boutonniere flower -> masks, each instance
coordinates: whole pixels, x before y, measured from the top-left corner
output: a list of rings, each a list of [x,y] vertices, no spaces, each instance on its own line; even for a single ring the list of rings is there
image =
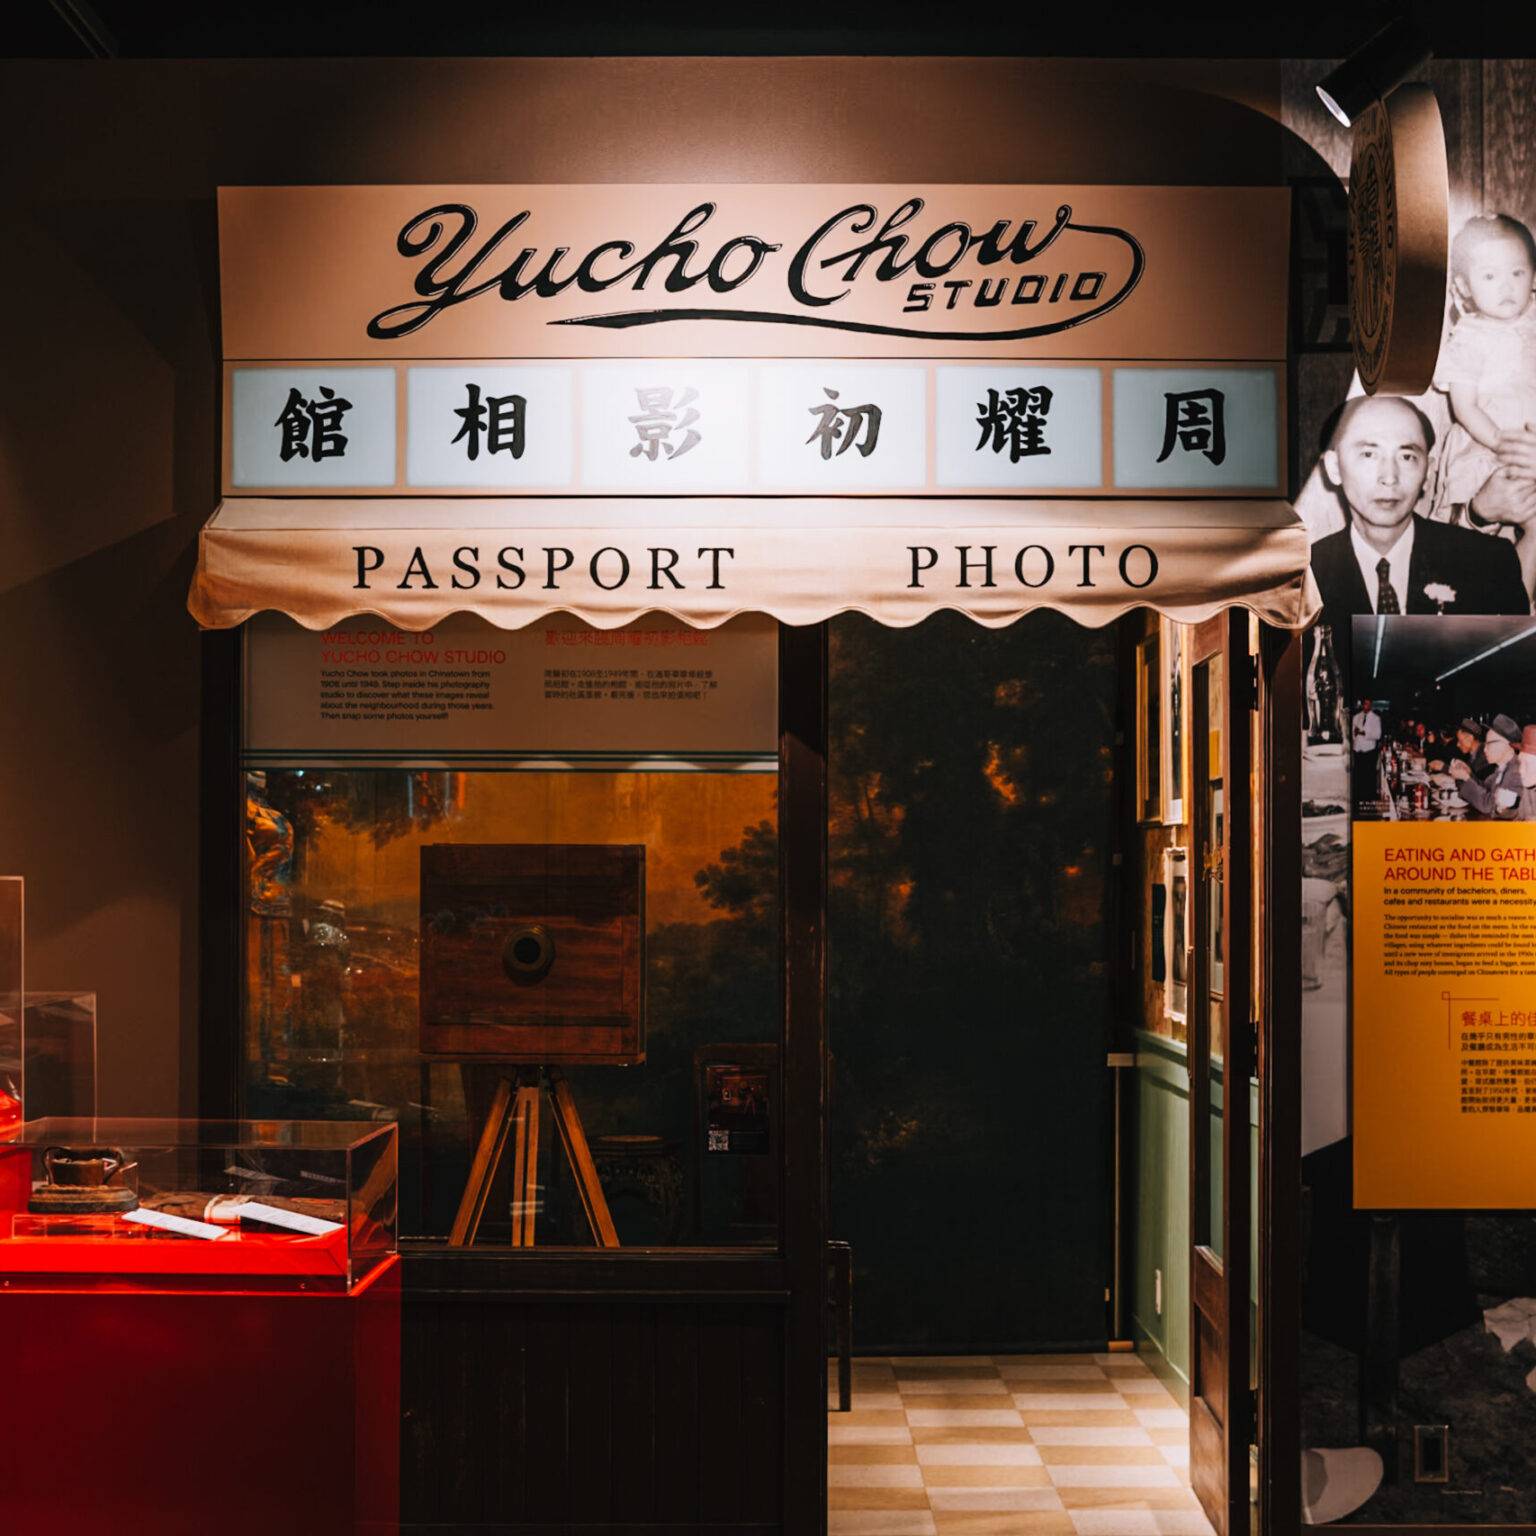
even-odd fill
[[[1429,583],[1422,589],[1426,598],[1437,605],[1437,612],[1443,614],[1446,605],[1455,603],[1457,595],[1455,589],[1443,583]]]

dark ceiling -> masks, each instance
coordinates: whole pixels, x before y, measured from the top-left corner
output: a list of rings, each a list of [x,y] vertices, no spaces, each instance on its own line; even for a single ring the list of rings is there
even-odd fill
[[[853,5],[844,0],[819,4],[672,4],[649,0],[542,8],[507,0],[461,0],[446,5],[383,0],[9,0],[5,40],[9,57],[80,58],[92,55],[136,58],[585,55],[590,54],[925,54],[1017,56],[1326,58],[1346,54],[1384,22],[1403,12],[1411,16],[1442,57],[1524,57],[1536,54],[1536,9],[1525,0],[1511,10],[1528,20],[1511,24],[1502,8],[1398,3],[1253,3],[1134,5],[956,4],[954,0]]]

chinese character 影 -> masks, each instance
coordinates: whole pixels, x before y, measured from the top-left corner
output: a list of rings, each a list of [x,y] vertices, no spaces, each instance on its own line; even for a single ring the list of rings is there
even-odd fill
[[[699,412],[691,405],[698,397],[698,390],[686,387],[674,406],[672,389],[667,387],[636,388],[641,414],[628,418],[635,427],[639,441],[630,448],[630,457],[645,456],[654,463],[663,449],[668,459],[679,457],[692,449],[702,438],[693,424],[699,420]],[[674,430],[683,434],[679,441],[672,440]]]

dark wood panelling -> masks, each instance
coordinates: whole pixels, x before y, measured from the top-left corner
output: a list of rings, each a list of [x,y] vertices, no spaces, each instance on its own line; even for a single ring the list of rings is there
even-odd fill
[[[569,1447],[570,1518],[577,1524],[604,1524],[612,1519],[614,1425],[632,1423],[634,1410],[626,1374],[622,1372],[614,1351],[615,1313],[628,1314],[635,1309],[620,1306],[602,1308],[585,1327],[568,1327],[570,1370],[568,1392],[570,1423],[578,1428]]]
[[[1533,131],[1532,103],[1536,100],[1536,60],[1490,60],[1482,63],[1483,111],[1482,211],[1509,213],[1529,224],[1536,222],[1536,135]]]
[[[187,1108],[209,1118],[225,1118],[236,1114],[240,1035],[231,1022],[242,1017],[240,926],[247,906],[242,898],[245,803],[239,761],[242,644],[240,632],[212,632],[200,637],[201,679],[200,749],[202,790],[199,807],[201,962],[199,972],[200,1017],[188,1027],[196,1036],[186,1041],[186,1057],[196,1063],[196,1075],[187,1088],[195,1088],[196,1102]],[[205,1027],[208,1020],[219,1020],[221,1028]]]
[[[1300,910],[1290,895],[1300,887],[1300,838],[1291,834],[1300,821],[1301,638],[1265,627],[1261,630],[1263,751],[1262,919],[1266,1005],[1259,1012],[1261,1122],[1259,1190],[1260,1214],[1258,1345],[1261,1466],[1286,1468],[1298,1465],[1301,1453],[1299,1346],[1301,1307],[1300,1233],[1301,1063],[1294,1043],[1301,1038]],[[1299,1479],[1284,1476],[1261,1479],[1260,1529],[1288,1533],[1301,1529]]]
[[[784,973],[784,1077],[783,1252],[792,1292],[785,1343],[787,1367],[781,1472],[786,1530],[809,1535],[826,1529],[827,1178],[825,1153],[827,1120],[826,999],[828,627],[780,627],[781,728],[780,739],[781,924]]]
[[[1422,77],[1434,87],[1441,111],[1445,134],[1448,170],[1450,227],[1452,235],[1465,219],[1481,211],[1483,195],[1484,137],[1481,62],[1476,60],[1437,60],[1432,61]]]
[[[567,1532],[599,1527],[608,1532],[766,1531],[783,1529],[781,1466],[786,1306],[732,1301],[526,1302],[513,1294],[433,1289],[407,1294],[405,1327],[402,1519],[407,1531]]]

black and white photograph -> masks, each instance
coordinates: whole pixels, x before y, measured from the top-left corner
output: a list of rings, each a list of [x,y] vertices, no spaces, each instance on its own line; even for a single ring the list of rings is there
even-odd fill
[[[1177,846],[1164,851],[1163,862],[1164,883],[1168,892],[1164,921],[1163,942],[1165,958],[1164,1014],[1175,1023],[1187,1020],[1188,962],[1190,939],[1190,916],[1188,878],[1188,850]]]
[[[1493,618],[1427,619],[1401,615],[1354,620],[1354,673],[1358,687],[1351,720],[1353,809],[1355,820],[1536,820],[1536,622]]]
[[[1155,630],[1138,641],[1136,649],[1136,792],[1137,820],[1146,823],[1158,823],[1162,817],[1162,687],[1160,633]]]
[[[1185,711],[1188,688],[1188,666],[1184,626],[1164,618],[1161,625],[1162,676],[1162,819],[1166,825],[1181,825],[1185,822],[1186,725]]]

